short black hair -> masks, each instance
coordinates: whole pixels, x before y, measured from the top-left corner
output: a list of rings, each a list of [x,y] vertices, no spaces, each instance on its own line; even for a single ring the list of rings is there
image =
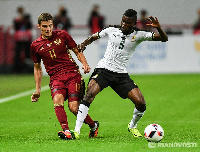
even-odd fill
[[[127,16],[125,17],[130,17],[134,19],[136,22],[137,20],[137,12],[135,10],[131,9],[127,9],[123,15]]]
[[[142,15],[146,15],[147,13],[147,11],[145,10],[141,10],[140,14]]]

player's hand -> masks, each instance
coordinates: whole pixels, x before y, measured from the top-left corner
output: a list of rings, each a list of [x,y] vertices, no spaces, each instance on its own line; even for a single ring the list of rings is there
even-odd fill
[[[31,97],[31,101],[33,102],[37,102],[39,100],[40,94],[38,93],[33,93]]]
[[[83,65],[82,68],[84,70],[84,74],[89,73],[91,69],[89,66],[90,65]]]
[[[148,16],[150,17],[146,19],[152,24],[145,24],[151,26],[154,28],[160,28],[161,27],[159,22],[156,16],[155,18],[151,16]]]
[[[80,44],[79,45],[78,43],[77,48],[79,52],[83,52],[86,48],[84,44],[82,43]]]

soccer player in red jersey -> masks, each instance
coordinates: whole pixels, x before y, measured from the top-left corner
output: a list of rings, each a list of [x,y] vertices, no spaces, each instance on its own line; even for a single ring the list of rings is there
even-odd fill
[[[73,139],[73,131],[70,131],[68,124],[67,117],[66,113],[64,109],[64,101],[68,99],[68,106],[70,111],[76,116],[78,112],[79,102],[82,98],[85,91],[84,82],[80,73],[78,66],[73,59],[70,54],[70,49],[74,52],[78,59],[83,65],[82,68],[86,74],[90,72],[90,68],[82,52],[78,52],[76,44],[72,37],[64,30],[53,31],[53,17],[48,13],[43,13],[38,16],[38,27],[41,32],[41,36],[37,39],[31,44],[31,54],[34,64],[34,74],[36,86],[36,92],[32,94],[31,98],[32,102],[36,102],[39,100],[41,88],[42,74],[41,59],[45,66],[46,71],[50,77],[50,84],[51,94],[53,101],[56,115],[59,122],[63,130],[58,132],[58,136],[62,139]],[[85,119],[85,123],[89,125],[90,129],[89,137],[96,137],[98,132],[98,128],[99,124],[98,121],[93,121],[88,114]]]

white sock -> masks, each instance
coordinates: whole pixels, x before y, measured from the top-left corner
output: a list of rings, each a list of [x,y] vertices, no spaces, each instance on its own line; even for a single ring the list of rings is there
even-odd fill
[[[131,119],[130,126],[128,127],[132,128],[136,128],[137,126],[138,121],[141,119],[145,112],[146,111],[142,112],[140,111],[135,108],[134,109],[133,114],[134,112],[133,116],[132,121]]]
[[[84,121],[84,120],[86,117],[88,113],[89,109],[88,107],[83,104],[80,104],[77,116],[76,125],[74,131],[78,132],[80,135],[80,130]]]

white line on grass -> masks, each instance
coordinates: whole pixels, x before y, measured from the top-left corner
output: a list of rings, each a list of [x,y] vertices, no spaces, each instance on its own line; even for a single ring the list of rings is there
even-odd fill
[[[1,99],[0,98],[0,103],[11,101],[11,100],[19,98],[25,96],[32,94],[34,91],[35,93],[35,89],[33,89],[31,90],[17,94],[12,96]],[[41,93],[43,91],[45,91],[49,89],[49,87],[47,84],[45,87],[44,85],[41,89]]]

